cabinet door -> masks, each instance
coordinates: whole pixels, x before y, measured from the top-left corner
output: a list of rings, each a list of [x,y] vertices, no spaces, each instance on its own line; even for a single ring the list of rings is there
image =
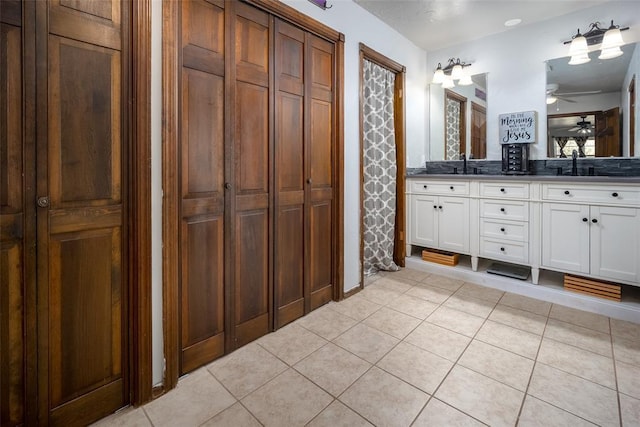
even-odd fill
[[[591,237],[591,274],[606,278],[636,282],[640,280],[640,232],[640,209],[611,207],[600,207],[592,206],[590,219]]]
[[[440,197],[438,205],[438,248],[448,250],[460,253],[469,253],[469,199],[456,197]]]
[[[437,225],[438,201],[438,197],[423,195],[411,195],[410,198],[411,243],[417,245],[435,248],[438,246]]]
[[[589,223],[589,207],[585,205],[553,204],[544,203],[543,207],[542,222],[542,262],[544,266],[569,272],[584,273],[589,273],[589,236],[590,230]]]

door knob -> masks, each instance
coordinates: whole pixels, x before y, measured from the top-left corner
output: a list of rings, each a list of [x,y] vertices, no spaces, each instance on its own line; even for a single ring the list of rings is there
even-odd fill
[[[312,184],[312,182],[311,178],[308,178],[306,182],[308,183],[306,184]]]
[[[227,182],[226,184],[225,182],[224,188],[228,190],[232,188],[232,185],[231,184]]]
[[[37,199],[37,205],[42,208],[44,208],[48,207],[50,202],[48,197],[46,196],[42,196]]]

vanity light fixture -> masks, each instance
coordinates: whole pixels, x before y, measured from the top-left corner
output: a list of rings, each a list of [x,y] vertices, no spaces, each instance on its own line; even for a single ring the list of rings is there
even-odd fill
[[[622,28],[614,24],[612,19],[610,27],[606,29],[600,28],[600,22],[591,23],[588,31],[583,34],[578,30],[576,35],[569,41],[564,42],[564,44],[570,44],[569,53],[571,57],[569,64],[574,65],[583,64],[590,61],[589,54],[589,46],[601,44],[601,51],[599,59],[609,59],[617,57],[623,54],[620,48],[624,43],[621,35],[621,31],[629,30],[629,27]]]
[[[432,83],[441,84],[446,88],[451,88],[455,86],[454,80],[459,80],[458,85],[469,85],[473,83],[465,68],[472,65],[461,61],[459,58],[452,58],[448,60],[448,64],[444,67],[439,62],[433,76]]]

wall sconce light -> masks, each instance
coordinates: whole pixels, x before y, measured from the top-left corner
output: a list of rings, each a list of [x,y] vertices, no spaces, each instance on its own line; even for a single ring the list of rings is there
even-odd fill
[[[442,84],[444,88],[451,88],[455,86],[454,80],[458,80],[458,85],[469,85],[473,84],[470,75],[466,72],[465,68],[471,65],[464,62],[461,62],[459,58],[452,58],[448,60],[448,64],[443,68],[439,62],[433,76],[432,83],[438,84]]]
[[[590,61],[589,52],[589,46],[601,44],[601,52],[598,59],[611,59],[624,54],[620,48],[624,43],[620,32],[630,29],[629,27],[621,28],[617,25],[614,25],[612,19],[610,27],[606,29],[600,28],[600,22],[591,23],[588,31],[583,34],[578,30],[576,35],[569,41],[564,42],[564,44],[570,44],[569,53],[570,57],[569,65],[577,65],[586,63]]]

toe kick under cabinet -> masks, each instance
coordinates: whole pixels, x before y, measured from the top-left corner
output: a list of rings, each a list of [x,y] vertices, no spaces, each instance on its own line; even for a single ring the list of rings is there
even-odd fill
[[[479,179],[475,177],[453,177],[449,179],[421,177],[407,179],[408,245],[448,250],[471,256],[472,269],[477,270],[479,257],[531,267],[532,282],[537,284],[540,268],[640,286],[640,183],[605,178],[601,181],[579,182],[530,177],[517,179],[502,177]]]

